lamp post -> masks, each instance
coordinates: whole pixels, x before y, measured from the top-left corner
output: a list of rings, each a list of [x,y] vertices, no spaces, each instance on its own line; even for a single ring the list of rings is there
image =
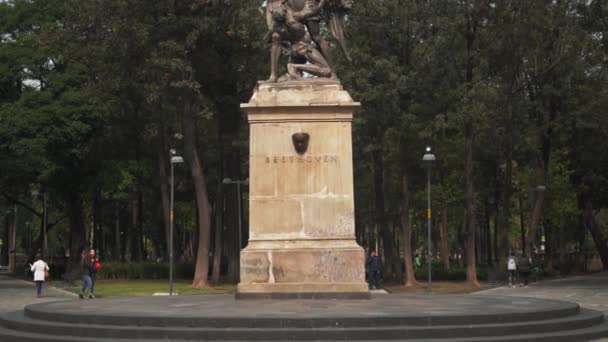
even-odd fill
[[[170,201],[170,219],[169,256],[169,263],[169,295],[172,296],[173,294],[173,250],[174,246],[173,237],[174,213],[174,165],[179,163],[183,163],[184,159],[180,156],[178,156],[175,148],[170,150],[171,157],[170,161],[171,167],[171,177],[170,184],[171,182]]]
[[[236,184],[237,186],[238,202],[237,200],[238,220],[238,246],[240,252],[242,245],[242,215],[241,202],[242,198],[241,191],[241,185],[247,185],[249,181],[248,179],[242,180],[233,180],[229,178],[224,178],[222,182],[224,184]]]
[[[431,220],[432,216],[431,201],[431,171],[433,163],[436,159],[434,153],[433,155],[431,147],[427,147],[424,155],[422,160],[427,167],[427,220],[428,226],[427,230],[428,236],[428,255],[427,259],[428,273],[428,281],[427,292],[430,294],[432,291],[432,261],[431,238]]]

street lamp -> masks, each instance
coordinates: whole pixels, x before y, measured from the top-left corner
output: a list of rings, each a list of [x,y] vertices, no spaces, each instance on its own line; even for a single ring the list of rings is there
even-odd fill
[[[238,244],[239,250],[241,250],[242,244],[242,215],[241,202],[242,198],[241,193],[241,185],[246,185],[249,183],[249,179],[241,180],[233,180],[229,178],[224,178],[222,182],[224,184],[236,184],[237,186],[238,199],[237,203],[238,217]]]
[[[434,153],[433,155],[431,147],[427,147],[424,155],[422,160],[427,167],[427,215],[428,229],[427,227],[428,235],[428,256],[427,260],[428,268],[428,285],[427,290],[429,294],[432,292],[432,262],[431,239],[431,220],[432,216],[431,203],[431,171],[433,164],[436,159]]]
[[[172,296],[173,294],[173,244],[173,235],[174,213],[174,164],[184,163],[184,159],[180,156],[178,156],[175,149],[170,150],[171,157],[170,161],[171,167],[171,177],[170,184],[171,182],[170,203],[170,232],[169,245],[170,243],[169,252],[170,265],[169,286],[169,295]]]

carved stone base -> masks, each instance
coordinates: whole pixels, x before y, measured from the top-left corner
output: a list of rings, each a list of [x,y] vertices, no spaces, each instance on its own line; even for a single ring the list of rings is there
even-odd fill
[[[316,80],[305,82],[286,82],[275,84],[260,84],[249,103],[241,106],[247,112],[250,125],[250,153],[249,244],[241,253],[241,273],[238,294],[294,294],[298,296],[304,294],[364,294],[368,292],[364,271],[365,253],[355,240],[354,204],[351,125],[354,110],[360,105],[334,80]]]
[[[359,247],[347,248],[274,249],[262,250],[256,250],[246,249],[241,252],[241,282],[238,286],[238,293],[263,293],[267,292],[286,293],[317,292],[340,292],[344,293],[357,292],[368,292],[364,271],[365,256],[363,249]]]

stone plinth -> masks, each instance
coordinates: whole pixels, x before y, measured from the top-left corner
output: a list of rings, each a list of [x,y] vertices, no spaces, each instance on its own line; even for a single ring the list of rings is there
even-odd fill
[[[240,105],[247,114],[250,125],[250,234],[248,246],[241,253],[241,270],[238,294],[273,293],[363,293],[368,292],[364,270],[365,255],[355,238],[351,124],[354,110],[360,105],[336,82],[285,82],[277,84],[260,84],[249,103]],[[306,151],[296,151],[293,135],[298,133],[308,133],[309,139]]]

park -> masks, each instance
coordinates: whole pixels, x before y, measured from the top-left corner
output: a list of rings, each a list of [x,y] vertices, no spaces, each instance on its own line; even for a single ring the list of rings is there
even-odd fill
[[[512,1],[466,0],[425,1],[411,0],[201,0],[8,0],[0,2],[0,296],[0,341],[593,341],[608,337],[608,210],[608,153],[604,147],[608,132],[608,4],[601,0]]]

